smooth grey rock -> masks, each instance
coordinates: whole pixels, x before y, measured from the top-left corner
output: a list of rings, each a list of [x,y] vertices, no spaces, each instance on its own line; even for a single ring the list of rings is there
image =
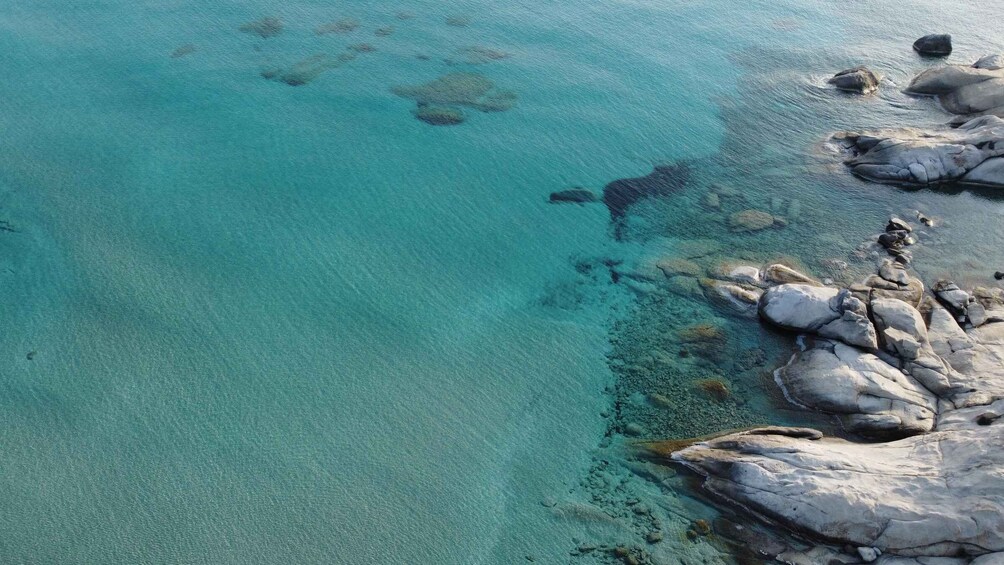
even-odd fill
[[[908,222],[897,217],[893,216],[890,219],[886,227],[886,232],[901,231],[910,232],[914,231],[912,227]]]
[[[940,556],[977,555],[1004,551],[1004,450],[998,449],[1004,440],[1004,426],[992,425],[980,429],[933,432],[886,443],[864,444],[835,439],[810,440],[781,435],[738,433],[699,443],[672,454],[672,458],[705,476],[704,488],[758,515],[813,536],[861,547],[877,547],[884,553],[905,556]]]
[[[830,303],[838,296],[840,289],[801,284],[785,284],[768,289],[761,297],[759,310],[762,317],[777,326],[790,330],[815,332],[823,326],[839,318],[840,314]]]
[[[860,66],[840,71],[827,81],[840,90],[862,94],[870,93],[877,90],[880,81],[880,77],[864,66]]]
[[[880,132],[870,135],[851,133],[840,134],[834,137],[852,156],[844,162],[854,174],[870,181],[911,185],[930,185],[954,182],[993,187],[1004,187],[1004,168],[996,158],[1004,156],[1004,120],[995,116],[981,116],[966,122],[955,129],[946,128],[928,131],[906,129]],[[1004,83],[1000,83],[999,91],[1004,97]]]
[[[809,408],[838,416],[843,425],[850,431],[874,437],[900,437],[930,431],[934,425],[937,406],[936,398],[909,376],[873,355],[841,343],[818,340],[813,348],[795,354],[786,366],[778,370],[774,376],[791,401]]]
[[[997,70],[1004,69],[1004,54],[994,54],[983,56],[972,65],[973,68],[977,68],[991,70]]]
[[[950,34],[928,34],[916,40],[913,45],[913,49],[922,55],[931,56],[946,56],[952,53],[952,39]]]
[[[916,76],[904,91],[909,94],[923,96],[936,96],[947,111],[957,114],[992,113],[991,111],[1004,105],[1004,92],[1000,91],[1004,83],[1004,69],[992,69],[958,65],[949,65],[928,69]]]

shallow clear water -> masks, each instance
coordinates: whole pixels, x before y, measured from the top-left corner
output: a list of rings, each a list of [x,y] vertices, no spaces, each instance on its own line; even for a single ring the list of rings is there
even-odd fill
[[[0,8],[0,40],[6,74],[0,82],[0,216],[16,231],[0,233],[3,284],[0,383],[0,562],[120,563],[167,562],[509,563],[607,559],[595,553],[570,558],[569,551],[590,539],[632,544],[648,525],[606,523],[592,508],[618,515],[613,484],[635,479],[607,468],[622,452],[624,426],[641,418],[651,439],[803,417],[779,405],[759,369],[740,375],[730,363],[738,352],[761,346],[769,357],[784,356],[786,343],[677,295],[642,296],[601,270],[575,268],[598,257],[629,263],[692,239],[713,238],[718,250],[701,261],[787,255],[816,270],[822,258],[848,254],[893,212],[922,208],[944,226],[916,256],[925,275],[970,273],[981,281],[990,265],[1004,265],[1000,200],[970,193],[903,192],[850,179],[820,143],[836,129],[946,121],[931,101],[908,99],[895,89],[925,65],[908,48],[914,38],[933,29],[956,33],[955,63],[1004,48],[990,2],[900,3],[895,10],[914,14],[905,25],[880,2],[855,2],[853,12],[826,2],[646,2],[382,3],[25,0]],[[635,206],[625,239],[615,241],[603,206],[549,206],[547,194],[576,184],[598,190],[613,179],[645,175],[655,163],[690,161],[693,180],[680,195]],[[456,71],[480,73],[519,96],[515,108],[490,114],[468,109],[462,125],[435,128],[412,117],[415,103],[390,92]],[[736,237],[698,201],[714,183],[727,183],[743,194],[743,206],[767,208],[772,198],[802,202],[802,217],[783,230]],[[728,563],[724,549],[683,539],[686,520],[712,514],[676,484],[654,489],[643,482],[622,487],[663,504],[668,539],[652,551],[665,563],[687,555]],[[730,332],[725,358],[658,369],[659,347],[676,354],[675,331],[692,321],[711,320]],[[668,414],[630,406],[653,385],[687,391],[695,370],[726,376],[737,399],[723,408],[686,391]],[[264,79],[260,72],[364,42],[376,47],[298,87]],[[865,61],[888,76],[881,95],[859,101],[821,87],[831,72]],[[240,25],[268,14],[283,19],[284,33],[266,40],[237,30]],[[447,64],[466,46],[485,46],[511,55],[482,65]],[[353,33],[315,36],[314,28],[345,17],[361,22]],[[196,51],[174,59],[171,51],[187,43]],[[944,253],[954,245],[973,250],[971,256]],[[447,17],[469,18],[467,26],[446,25]],[[622,367],[642,367],[629,379]]]

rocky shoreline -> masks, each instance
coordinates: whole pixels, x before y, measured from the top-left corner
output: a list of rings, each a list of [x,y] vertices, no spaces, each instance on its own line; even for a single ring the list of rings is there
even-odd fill
[[[824,282],[784,265],[737,265],[702,283],[707,299],[721,308],[797,335],[798,350],[774,377],[789,402],[810,411],[830,415],[848,435],[838,439],[811,428],[762,427],[698,441],[680,442],[668,458],[703,477],[703,492],[721,506],[765,524],[781,537],[792,534],[815,547],[792,552],[784,543],[754,542],[761,557],[788,563],[879,563],[887,565],[991,565],[1004,563],[1004,405],[1004,288],[986,286],[966,290],[949,280],[935,280],[928,288],[911,270],[912,255],[907,248],[918,240],[909,223],[893,217],[874,247],[889,252],[874,274],[855,284]],[[830,140],[849,155],[845,163],[854,175],[869,181],[910,186],[957,185],[1004,189],[1004,56],[985,56],[971,66],[947,65],[921,72],[904,92],[912,95],[936,97],[944,109],[961,117],[937,130],[904,129],[837,133]],[[831,82],[837,89],[866,94],[878,88],[879,78],[862,66],[838,73]],[[667,455],[664,445],[651,449],[656,457]],[[922,215],[917,218],[928,227],[931,221]]]
[[[846,430],[863,437],[892,440],[878,443],[831,438],[806,428],[760,428],[696,443],[673,453],[671,458],[705,477],[704,488],[715,497],[767,523],[779,525],[829,545],[852,547],[858,555],[840,563],[868,562],[881,555],[909,557],[952,557],[942,564],[978,563],[1004,563],[1004,547],[1004,455],[999,448],[1004,438],[1004,289],[976,288],[968,293],[949,281],[940,281],[916,304],[909,295],[888,299],[874,280],[844,289],[805,283],[766,283],[759,300],[759,316],[764,322],[799,332],[802,347],[775,376],[789,399],[805,408],[833,415]],[[877,278],[904,288],[918,282],[902,268],[890,277],[888,259]],[[930,563],[922,560],[895,561],[885,556],[880,563]]]

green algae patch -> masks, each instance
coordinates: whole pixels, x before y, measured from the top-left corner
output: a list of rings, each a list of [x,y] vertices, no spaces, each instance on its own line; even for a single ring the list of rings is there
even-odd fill
[[[451,73],[423,84],[410,86],[394,86],[391,90],[395,95],[416,101],[417,108],[413,113],[417,118],[434,125],[454,125],[461,122],[455,121],[447,124],[434,122],[426,119],[447,116],[460,117],[463,122],[463,108],[469,108],[483,112],[499,112],[511,109],[517,101],[517,96],[514,92],[497,89],[492,81],[483,75],[472,73]]]

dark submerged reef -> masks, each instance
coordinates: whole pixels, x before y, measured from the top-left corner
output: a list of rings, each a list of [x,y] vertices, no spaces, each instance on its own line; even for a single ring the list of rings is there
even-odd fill
[[[415,101],[417,106],[415,113],[416,117],[434,125],[453,125],[463,121],[463,108],[469,108],[483,112],[499,112],[508,110],[515,104],[517,97],[514,92],[497,89],[492,81],[482,75],[471,73],[452,73],[420,85],[408,86],[395,86],[391,90],[395,95]],[[448,117],[448,123],[436,123],[443,117]]]
[[[272,68],[266,69],[261,72],[262,77],[271,80],[276,80],[291,86],[301,86],[309,83],[328,70],[338,67],[348,60],[340,56],[336,57],[327,54],[321,53],[309,57],[285,68]]]
[[[239,27],[239,31],[258,36],[265,39],[271,38],[277,36],[283,32],[284,24],[277,18],[269,16],[261,19],[243,24]]]
[[[627,212],[628,208],[638,201],[646,198],[667,196],[685,187],[691,175],[690,167],[685,162],[667,165],[657,165],[651,173],[643,177],[620,179],[607,184],[603,190],[603,201],[609,210],[615,226],[619,226]],[[617,239],[621,238],[620,228],[617,227]]]
[[[170,58],[179,58],[184,57],[197,51],[197,47],[193,44],[189,43],[178,47],[171,53]]]
[[[354,31],[360,26],[360,22],[357,20],[347,18],[319,26],[313,31],[317,35],[324,35],[333,33],[338,34],[346,34]]]
[[[450,65],[465,64],[474,65],[485,64],[505,59],[511,56],[509,53],[503,51],[482,46],[470,46],[456,50],[456,58],[444,58],[444,62]]]

